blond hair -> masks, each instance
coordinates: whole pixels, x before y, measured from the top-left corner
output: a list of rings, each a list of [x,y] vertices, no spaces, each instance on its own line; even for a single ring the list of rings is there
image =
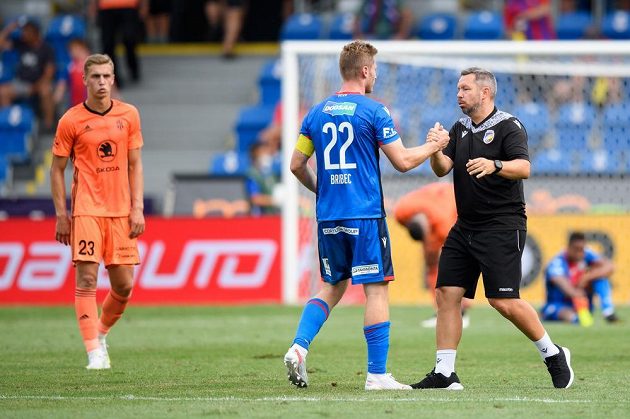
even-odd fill
[[[95,65],[110,64],[112,68],[112,72],[114,72],[114,64],[112,60],[108,55],[104,54],[91,54],[86,60],[84,64],[84,74],[86,77],[88,73],[91,66]]]
[[[346,45],[345,45],[340,55],[339,66],[341,75],[344,81],[358,79],[364,66],[371,66],[374,62],[374,57],[378,51],[374,46],[364,41],[355,41]]]

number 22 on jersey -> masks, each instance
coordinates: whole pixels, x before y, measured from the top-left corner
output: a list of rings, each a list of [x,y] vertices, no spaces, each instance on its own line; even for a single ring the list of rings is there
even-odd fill
[[[333,122],[329,122],[323,125],[322,131],[326,134],[331,133],[331,139],[325,148],[324,153],[324,167],[326,170],[339,169],[356,169],[356,163],[346,163],[346,152],[354,140],[354,133],[353,128],[350,122],[342,122],[338,127]],[[337,132],[343,133],[346,130],[348,137],[339,150],[339,163],[331,163],[331,157],[330,155],[333,148],[337,142],[338,136]]]

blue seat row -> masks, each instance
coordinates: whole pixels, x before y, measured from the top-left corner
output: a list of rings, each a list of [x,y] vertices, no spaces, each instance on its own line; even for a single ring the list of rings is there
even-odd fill
[[[18,105],[12,106],[0,109],[0,155],[3,155],[7,161],[23,162],[28,161],[30,154],[31,139],[34,132],[35,124],[35,117],[33,112],[29,107]]]
[[[433,13],[422,16],[415,25],[412,36],[422,39],[433,40],[450,40],[460,38],[474,40],[492,40],[503,39],[505,35],[503,16],[498,12],[485,10],[470,13],[462,22],[456,15],[448,13]],[[334,16],[328,21],[319,15],[310,13],[299,13],[291,16],[286,20],[281,30],[281,40],[305,40],[326,39],[341,40],[352,39],[355,16],[351,13],[342,13]],[[605,37],[611,39],[630,39],[630,14],[626,11],[615,11],[604,16],[599,26],[589,12],[574,12],[560,13],[557,17],[555,25],[558,39],[563,40],[587,38],[590,34],[591,30],[598,26]]]

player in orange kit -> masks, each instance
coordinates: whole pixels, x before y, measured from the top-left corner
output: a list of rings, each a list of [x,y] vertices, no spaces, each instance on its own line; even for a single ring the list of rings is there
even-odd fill
[[[52,147],[53,157],[51,168],[51,190],[56,212],[56,240],[72,247],[72,258],[76,268],[75,308],[80,331],[88,354],[88,369],[109,369],[110,365],[106,342],[107,333],[123,313],[132,290],[133,266],[139,263],[136,238],[144,232],[145,226],[143,211],[143,170],[140,151],[143,144],[139,114],[135,107],[111,98],[111,90],[114,83],[114,65],[109,56],[97,54],[88,57],[84,65],[84,83],[87,88],[87,100],[69,109],[60,120]],[[98,266],[102,259],[109,273],[111,288],[104,301],[100,318],[97,311],[96,294]],[[72,200],[72,218],[67,213],[64,173],[69,158],[74,166],[71,196]]]
[[[425,286],[431,293],[435,303],[435,289],[437,278],[439,259],[442,247],[451,228],[457,220],[457,211],[452,183],[431,183],[410,192],[399,199],[394,210],[394,216],[399,223],[407,228],[411,236],[414,240],[423,242],[423,250],[425,265]],[[421,323],[423,327],[436,327],[436,317],[434,316]],[[469,323],[469,316],[463,315],[463,327],[467,327]],[[462,305],[462,314],[470,303],[466,303]]]

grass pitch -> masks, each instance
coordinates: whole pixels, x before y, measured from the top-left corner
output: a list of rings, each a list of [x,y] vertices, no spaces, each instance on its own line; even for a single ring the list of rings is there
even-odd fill
[[[362,307],[336,307],[311,348],[308,359],[310,387],[300,390],[288,384],[282,358],[292,339],[302,309],[295,307],[131,307],[108,339],[113,369],[106,371],[88,371],[72,308],[0,308],[0,417],[190,417],[219,415],[250,417],[521,417],[573,418],[578,417],[630,417],[630,405],[626,376],[630,366],[630,307],[618,311],[625,323],[609,326],[598,318],[595,326],[588,329],[568,325],[548,324],[547,328],[554,341],[571,349],[576,378],[572,389],[554,390],[547,372],[533,345],[495,311],[482,307],[471,309],[471,327],[464,331],[456,366],[465,389],[459,392],[424,390],[392,392],[364,392],[366,348],[362,332]],[[388,369],[401,382],[417,382],[434,366],[434,331],[419,328],[419,321],[431,314],[429,308],[396,307],[391,310],[392,328]]]

